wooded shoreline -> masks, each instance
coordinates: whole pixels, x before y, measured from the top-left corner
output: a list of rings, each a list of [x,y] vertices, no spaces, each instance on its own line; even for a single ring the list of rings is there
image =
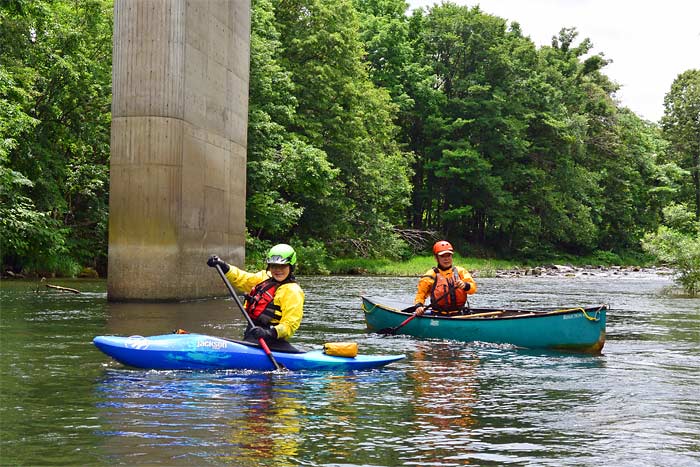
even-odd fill
[[[700,70],[689,70],[678,76],[666,97],[663,121],[647,122],[614,99],[618,86],[604,72],[609,60],[572,26],[552,31],[552,44],[539,47],[522,32],[516,18],[506,19],[450,2],[409,12],[403,0],[376,2],[329,1],[302,3],[251,2],[249,106],[246,160],[246,246],[262,252],[280,240],[292,245],[308,259],[350,257],[405,259],[408,255],[427,251],[424,233],[447,238],[462,252],[470,246],[505,257],[542,258],[564,254],[579,256],[596,252],[641,252],[641,240],[668,221],[663,208],[678,204],[700,219],[700,180],[698,173],[697,121],[682,111],[696,104]],[[108,258],[109,191],[114,1],[106,0],[87,2],[36,0],[4,3],[0,10],[1,105],[0,172],[0,237],[3,267],[18,273],[54,271],[59,275],[78,276],[87,265],[104,277]]]

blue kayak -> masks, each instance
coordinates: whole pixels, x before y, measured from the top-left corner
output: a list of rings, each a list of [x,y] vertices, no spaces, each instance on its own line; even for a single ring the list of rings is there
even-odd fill
[[[194,333],[186,334],[169,334],[146,337],[140,336],[121,337],[117,336],[96,336],[93,341],[98,349],[123,364],[139,368],[165,370],[221,370],[234,369],[268,371],[275,370],[271,360],[257,344]],[[306,352],[294,353],[276,351],[272,352],[277,362],[289,370],[351,371],[378,368],[406,357],[402,355],[358,355],[354,357],[343,357],[327,355],[320,349]]]

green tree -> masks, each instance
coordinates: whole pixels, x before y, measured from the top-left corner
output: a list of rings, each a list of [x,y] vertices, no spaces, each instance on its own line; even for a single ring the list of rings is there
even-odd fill
[[[27,102],[30,98],[24,86],[16,81],[22,78],[20,69],[11,70],[4,63],[0,70],[0,251],[3,257],[3,264],[7,258],[11,262],[30,255],[36,244],[48,243],[48,239],[41,234],[50,230],[50,219],[45,213],[39,212],[31,199],[25,193],[34,183],[21,173],[9,167],[10,153],[17,147],[18,141],[24,134],[29,133],[38,122],[24,111]],[[5,17],[8,12],[2,11],[2,24],[7,24]]]
[[[588,39],[579,40],[574,28],[563,28],[552,40],[552,45],[536,49],[533,43],[522,35],[519,24],[446,1],[427,11],[417,10],[408,21],[408,35],[397,34],[413,53],[411,63],[395,66],[404,81],[398,87],[409,96],[410,108],[401,108],[402,142],[415,153],[412,208],[406,223],[417,228],[439,230],[455,241],[482,244],[503,252],[517,252],[529,256],[561,251],[577,254],[589,253],[598,248],[616,249],[637,248],[643,232],[658,225],[661,207],[674,190],[680,170],[663,160],[665,148],[656,128],[629,112],[618,108],[612,96],[618,87],[602,71],[608,62],[602,54],[591,55],[592,45]],[[365,0],[372,12],[393,11],[387,4],[398,6],[398,2]],[[373,63],[392,64],[380,54],[372,56]],[[381,44],[381,34],[373,33],[374,44]],[[411,70],[415,79],[407,79]],[[372,24],[389,24],[375,20]]]
[[[654,255],[661,261],[674,268],[676,272],[676,280],[689,295],[694,296],[700,292],[700,223],[685,205],[672,204],[664,208],[664,225],[660,226],[656,232],[647,234],[644,238],[642,244],[644,249]]]
[[[522,151],[521,125],[512,114],[518,112],[517,104],[505,97],[513,90],[508,76],[518,73],[506,54],[513,52],[518,55],[519,32],[515,29],[508,31],[504,20],[480,12],[478,8],[470,9],[447,3],[435,7],[424,17],[417,11],[411,21],[419,63],[430,71],[415,84],[407,85],[416,104],[414,114],[405,120],[411,125],[407,132],[410,146],[418,157],[415,164],[413,227],[437,229],[451,237],[460,232],[467,240],[484,241],[490,213],[503,212],[499,209],[511,201],[504,187],[503,171],[507,168],[501,162],[510,154],[514,161]]]
[[[662,119],[662,125],[665,137],[670,141],[672,150],[675,155],[675,162],[681,167],[688,170],[692,181],[687,185],[688,189],[684,190],[679,201],[689,203],[695,213],[696,219],[700,220],[700,70],[692,69],[681,73],[674,81],[664,100],[665,113]]]
[[[412,54],[409,38],[408,19],[405,15],[408,6],[405,0],[353,0],[359,15],[360,38],[364,46],[366,53],[364,60],[367,64],[368,73],[373,82],[377,86],[388,90],[393,99],[398,100],[406,98],[403,81],[404,71],[407,65],[411,62]]]
[[[288,237],[301,217],[304,211],[323,204],[333,191],[333,186],[337,173],[329,164],[324,152],[303,141],[300,137],[289,130],[293,123],[297,105],[297,100],[293,93],[291,73],[280,64],[281,45],[276,24],[274,7],[270,0],[254,0],[252,4],[251,31],[251,64],[249,92],[248,156],[247,169],[247,227],[253,238],[273,240]]]
[[[359,17],[351,0],[287,0],[279,3],[276,14],[283,51],[280,62],[291,74],[297,106],[294,122],[289,129],[300,136],[304,142],[324,152],[332,168],[338,170],[337,185],[331,195],[315,206],[306,208],[295,230],[296,234],[309,238],[325,238],[334,253],[349,254],[391,254],[393,249],[386,249],[386,242],[394,242],[393,226],[408,205],[409,181],[409,159],[396,144],[397,128],[393,121],[396,110],[387,91],[376,87],[369,78],[364,58],[366,52],[360,39]]]
[[[628,109],[622,109],[616,114],[615,125],[614,157],[607,157],[601,165],[600,185],[605,187],[599,224],[600,232],[598,248],[605,250],[636,250],[645,232],[653,230],[659,225],[662,219],[662,208],[676,198],[682,183],[682,171],[676,164],[663,162],[668,144],[663,140],[658,126],[643,120]]]
[[[586,119],[575,114],[577,104],[583,110],[585,92],[572,93],[577,81],[589,82],[598,69],[578,59],[590,49],[588,41],[574,48],[575,31],[563,31],[555,46],[538,53],[532,41],[523,37],[517,22],[508,26],[503,19],[449,3],[431,8],[426,17],[410,21],[418,28],[420,60],[432,69],[434,93],[412,94],[417,106],[425,108],[419,124],[413,124],[412,141],[419,143],[411,147],[417,154],[414,183],[414,226],[432,228],[472,243],[488,244],[502,251],[531,252],[554,245],[593,247],[597,238],[594,212],[590,204],[600,190],[593,175],[577,157],[585,149]]]
[[[0,52],[3,124],[3,182],[9,177],[14,180],[4,186],[2,196],[14,200],[4,207],[1,235],[3,239],[3,262],[15,267],[75,273],[81,264],[102,267],[106,262],[106,241],[111,80],[111,33],[112,3],[106,0],[87,0],[82,2],[37,0],[32,2],[18,0],[3,3],[0,7]]]
[[[577,40],[578,32],[572,28],[563,28],[552,40],[552,45],[543,47],[537,52],[540,59],[535,76],[531,79],[529,87],[534,90],[533,98],[528,106],[536,113],[527,130],[532,144],[529,156],[531,164],[542,173],[541,181],[533,186],[532,204],[541,220],[541,231],[529,248],[543,246],[576,254],[588,253],[598,246],[603,235],[601,227],[606,196],[603,165],[616,157],[613,148],[617,139],[615,131],[616,107],[611,95],[617,89],[600,70],[608,63],[600,54],[583,59],[593,49],[589,39]]]

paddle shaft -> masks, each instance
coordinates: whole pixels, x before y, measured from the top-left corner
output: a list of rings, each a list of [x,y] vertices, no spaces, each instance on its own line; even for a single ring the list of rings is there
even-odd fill
[[[416,317],[417,315],[414,313],[409,317],[397,326],[393,328],[392,328],[394,332],[405,325]]]
[[[400,311],[407,312],[413,309],[414,313],[397,326],[389,328],[385,328],[378,331],[379,334],[392,335],[396,333],[396,331],[408,323],[412,320],[418,315],[414,312],[418,305],[413,305],[413,306]],[[429,306],[424,308],[430,308],[430,304]]]
[[[220,276],[224,282],[230,294],[238,306],[239,310],[241,311],[251,328],[256,326],[244,308],[240,300],[234,290],[231,284],[225,275],[219,264],[216,264],[216,268]],[[258,341],[260,345],[273,364],[276,370],[282,369],[281,365],[276,360],[267,344],[263,338],[259,338]]]

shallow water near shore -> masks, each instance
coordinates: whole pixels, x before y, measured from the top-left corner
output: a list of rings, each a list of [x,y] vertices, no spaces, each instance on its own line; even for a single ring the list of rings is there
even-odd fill
[[[652,272],[624,273],[604,272],[571,276],[477,279],[480,292],[469,299],[473,307],[554,307],[606,303],[610,306],[606,344],[600,356],[514,349],[509,346],[367,335],[359,300],[362,294],[412,300],[416,278],[376,277],[300,277],[307,298],[304,321],[293,342],[304,348],[319,348],[325,341],[357,341],[362,353],[403,353],[408,357],[383,369],[351,373],[287,372],[174,372],[130,369],[110,360],[90,343],[98,334],[147,335],[168,333],[177,328],[227,337],[239,337],[245,325],[232,300],[218,299],[175,304],[107,304],[104,281],[55,282],[84,291],[79,295],[40,290],[31,282],[2,281],[1,290],[0,340],[2,379],[0,397],[0,465],[209,465],[256,466],[543,465],[554,466],[645,465],[700,465],[700,300],[665,294],[672,283],[669,276]]]

